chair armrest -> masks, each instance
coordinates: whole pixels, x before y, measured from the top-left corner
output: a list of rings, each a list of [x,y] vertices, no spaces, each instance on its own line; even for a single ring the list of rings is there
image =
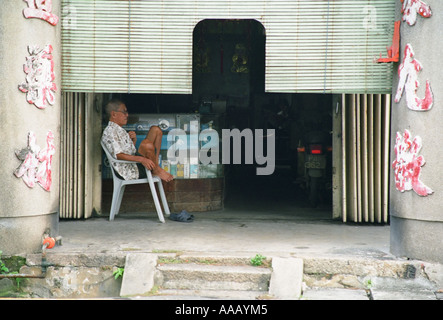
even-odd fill
[[[112,157],[112,161],[117,163],[121,163],[134,164],[140,163],[140,162],[128,160],[117,160],[113,158]],[[149,168],[144,167],[147,172],[150,171],[148,172],[152,171],[148,169]]]
[[[140,162],[128,160],[119,160],[112,158],[112,162],[118,163],[122,163],[135,164],[139,163]]]
[[[109,152],[106,148],[106,147],[102,141],[101,143],[101,147],[102,145],[103,151],[104,151],[107,158],[111,165],[111,162],[120,163],[132,164],[136,164],[140,162],[128,160],[119,160],[114,158]],[[150,171],[150,170],[145,167],[146,171]]]

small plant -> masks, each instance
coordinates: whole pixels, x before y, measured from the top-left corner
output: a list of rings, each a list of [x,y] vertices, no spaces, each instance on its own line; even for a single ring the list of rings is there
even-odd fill
[[[365,291],[367,296],[369,300],[374,300],[374,299],[371,288],[372,288],[372,283],[371,279],[369,279],[365,281],[365,287],[366,285]]]
[[[9,270],[3,262],[4,261],[0,260],[0,274],[5,274],[9,273]],[[0,257],[1,259],[2,252],[1,250],[0,253]]]
[[[117,268],[117,269],[113,271],[113,275],[116,280],[120,277],[123,277],[124,269],[125,268],[120,268],[121,267]]]
[[[263,264],[263,260],[264,260],[267,258],[265,257],[260,254],[255,254],[257,255],[250,260],[250,261],[253,266],[261,266]]]
[[[16,271],[10,272],[9,268],[7,267],[6,266],[2,260],[0,259],[0,274],[18,274],[18,272]],[[15,278],[16,285],[18,291],[20,288],[20,283],[21,283],[23,279],[21,278]],[[2,253],[2,252],[0,249],[0,257],[1,259]]]
[[[24,278],[15,278],[15,279],[17,290],[20,290],[20,285],[23,279]],[[16,274],[19,272],[12,272],[12,274]]]

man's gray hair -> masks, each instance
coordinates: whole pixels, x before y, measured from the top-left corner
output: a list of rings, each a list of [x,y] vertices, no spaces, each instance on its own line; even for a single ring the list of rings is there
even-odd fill
[[[109,118],[111,116],[111,112],[114,111],[118,111],[118,110],[120,106],[125,104],[122,100],[116,98],[112,99],[107,103],[105,107],[105,111]]]

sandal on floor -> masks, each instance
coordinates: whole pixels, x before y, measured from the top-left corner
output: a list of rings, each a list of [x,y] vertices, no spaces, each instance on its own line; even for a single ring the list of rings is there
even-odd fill
[[[175,221],[188,223],[193,222],[194,218],[194,216],[189,214],[186,210],[182,210],[179,214],[175,213],[171,213],[169,217],[169,219]]]

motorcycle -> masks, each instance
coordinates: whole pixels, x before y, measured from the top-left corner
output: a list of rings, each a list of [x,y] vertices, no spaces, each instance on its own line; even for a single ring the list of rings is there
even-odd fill
[[[320,131],[312,131],[307,134],[305,140],[306,142],[304,146],[300,145],[297,149],[299,156],[298,158],[303,166],[303,172],[302,183],[307,192],[309,202],[312,207],[317,207],[319,203],[323,200],[326,193],[332,186],[332,176],[329,172],[331,167],[332,155],[332,147],[328,146],[327,141],[327,133]]]

